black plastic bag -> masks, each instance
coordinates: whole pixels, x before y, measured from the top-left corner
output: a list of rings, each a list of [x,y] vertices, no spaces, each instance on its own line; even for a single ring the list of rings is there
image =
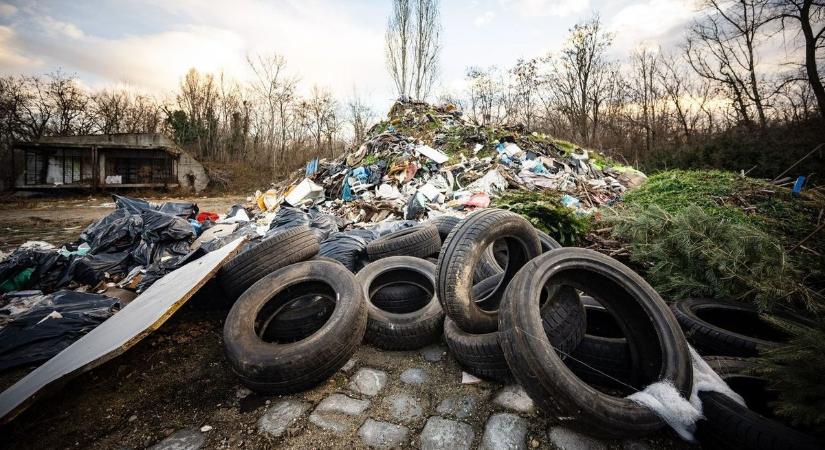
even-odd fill
[[[197,204],[189,202],[165,202],[156,209],[160,212],[170,214],[185,219],[194,219],[197,215],[199,211]]]
[[[68,286],[70,282],[74,281],[78,283],[94,286],[104,280],[106,274],[113,275],[122,274],[126,273],[132,259],[131,252],[122,251],[124,252],[104,253],[98,254],[72,257],[71,262],[66,270],[60,276],[60,280],[54,285],[54,289]]]
[[[339,231],[338,219],[331,215],[322,213],[315,209],[311,209],[307,212],[292,207],[282,206],[271,222],[267,236],[275,232],[297,226],[308,225],[319,241],[325,240],[331,233]]]
[[[89,244],[90,250],[92,254],[106,251],[128,249],[134,246],[139,240],[144,227],[143,219],[140,214],[135,214],[123,209],[118,209],[96,222],[90,225],[81,235],[81,239]]]
[[[141,235],[144,240],[150,243],[154,243],[171,240],[187,240],[191,242],[197,236],[191,224],[186,220],[172,215],[149,210],[151,211],[142,211],[141,216],[143,220],[143,229]]]
[[[118,300],[100,295],[70,291],[61,291],[45,297],[28,311],[19,315],[0,330],[0,371],[21,365],[47,360],[69,346],[82,336],[96,327],[121,308]]]
[[[361,269],[366,263],[367,259],[366,252],[366,248],[367,244],[380,236],[376,232],[369,230],[351,230],[351,231],[331,233],[329,237],[320,244],[319,256],[324,256],[337,260],[354,273]]]

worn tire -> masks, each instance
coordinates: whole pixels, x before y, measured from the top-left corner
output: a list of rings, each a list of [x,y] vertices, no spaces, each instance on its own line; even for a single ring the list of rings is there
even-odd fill
[[[356,280],[354,275],[340,265],[322,261],[314,261],[294,264],[276,271],[264,277],[248,289],[233,306],[226,319],[223,335],[226,354],[232,368],[245,385],[258,392],[284,394],[306,390],[324,381],[342,367],[352,356],[363,338],[366,329],[367,313],[363,290]],[[266,342],[257,334],[256,323],[266,310],[276,307],[291,298],[290,288],[313,283],[321,287],[318,292],[334,300],[335,307],[326,323],[309,337],[293,343],[281,344]]]
[[[473,334],[465,332],[458,327],[449,317],[444,320],[444,337],[451,354],[467,372],[482,378],[489,379],[504,383],[511,380],[512,376],[498,339],[499,332],[479,334]]]
[[[334,308],[335,302],[322,297],[307,293],[286,304],[281,310],[271,316],[263,322],[261,336],[266,341],[283,343],[294,342],[306,338],[323,326],[331,315]]]
[[[440,254],[437,269],[437,295],[449,316],[462,330],[476,334],[492,332],[498,330],[498,305],[510,280],[523,265],[540,254],[540,242],[531,224],[520,216],[508,211],[496,209],[486,209],[473,213],[455,227],[448,237]],[[504,240],[507,246],[509,259],[502,281],[496,289],[485,298],[477,299],[472,291],[474,272],[486,249],[497,240]]]
[[[755,450],[811,450],[824,448],[823,443],[811,436],[791,428],[762,414],[768,407],[767,403],[775,399],[775,395],[766,390],[768,381],[748,374],[749,362],[746,358],[708,357],[706,361],[734,391],[743,396],[748,407],[743,406],[722,394],[709,391],[698,392],[702,402],[704,419],[698,422],[697,435],[703,448]]]
[[[431,255],[438,254],[441,248],[441,240],[436,226],[426,222],[410,228],[406,228],[380,237],[368,244],[365,249],[370,261],[374,261],[391,256],[411,256],[421,258],[425,258]]]
[[[580,378],[588,383],[618,389],[626,389],[628,384],[632,382],[632,369],[630,352],[627,342],[621,333],[621,329],[609,312],[600,304],[591,298],[583,296],[582,303],[586,312],[586,332],[580,343],[565,362],[570,369]]]
[[[471,374],[503,382],[512,379],[499,339],[499,332],[479,334],[466,333],[448,318],[445,322],[444,329],[445,341],[458,362]],[[564,355],[570,354],[583,338],[585,327],[585,312],[574,289],[562,287],[555,306],[545,301],[541,309],[543,328],[552,345]],[[499,274],[474,286],[473,289],[477,296],[482,296],[497,286],[504,274]]]
[[[436,226],[442,243],[444,242],[449,234],[452,230],[461,220],[459,217],[453,216],[443,215],[431,220],[431,223]]]
[[[788,338],[784,333],[762,320],[756,308],[744,303],[724,302],[708,299],[688,299],[674,302],[671,307],[688,340],[700,353],[708,355],[750,357],[758,355],[760,347],[766,348],[775,347]],[[776,317],[805,326],[804,319],[792,314],[776,313]],[[734,323],[728,323],[726,328],[712,323],[701,316],[712,317],[714,321],[732,319]]]
[[[372,303],[380,309],[392,313],[402,314],[412,312],[422,308],[432,299],[432,293],[414,284],[406,284],[402,282],[386,286],[376,291],[371,299]]]
[[[567,424],[591,435],[606,438],[622,438],[646,434],[664,428],[664,422],[650,410],[625,398],[616,397],[600,392],[577,377],[567,368],[544,334],[538,301],[542,288],[549,283],[567,286],[583,291],[600,299],[609,299],[605,306],[618,320],[629,345],[632,359],[639,374],[639,387],[664,379],[670,380],[681,395],[689,397],[692,387],[692,365],[687,343],[672,313],[656,291],[637,274],[617,261],[592,250],[577,248],[564,248],[549,252],[527,263],[511,281],[502,302],[500,313],[500,341],[509,366],[515,378],[542,409],[554,417],[572,417]]]
[[[275,233],[249,249],[237,255],[226,263],[220,270],[218,274],[218,279],[227,296],[233,301],[256,282],[272,272],[292,264],[310,259],[319,252],[319,243],[314,233],[307,226],[298,226]]]
[[[356,275],[357,280],[361,285],[364,295],[367,300],[368,320],[365,337],[366,341],[384,350],[411,350],[421,348],[438,340],[442,332],[444,316],[443,310],[434,294],[434,276],[435,266],[427,260],[409,256],[392,256],[369,264]],[[385,311],[376,306],[371,299],[380,288],[401,281],[416,285],[429,292],[429,302],[418,310],[402,314]]]
[[[540,241],[542,253],[546,253],[552,250],[562,248],[561,244],[546,233],[536,228],[536,231]]]

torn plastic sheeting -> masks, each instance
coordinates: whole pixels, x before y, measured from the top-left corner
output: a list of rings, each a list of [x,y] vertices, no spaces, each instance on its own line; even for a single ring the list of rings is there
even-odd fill
[[[450,159],[446,154],[426,145],[420,145],[415,148],[416,152],[425,156],[432,160],[438,164],[442,164]]]
[[[489,207],[491,200],[489,196],[485,193],[476,193],[472,195],[463,203],[464,206],[471,207],[485,208]]]
[[[121,307],[118,300],[95,294],[70,291],[60,291],[48,296],[44,296],[27,312],[19,315],[0,330],[0,371],[21,365],[47,360],[69,346],[108,318]]]
[[[498,169],[492,169],[483,176],[466,187],[465,190],[474,193],[483,192],[491,196],[495,196],[502,192],[508,187],[509,183],[505,177],[500,173]]]
[[[439,197],[440,193],[439,189],[430,183],[426,183],[417,190],[430,201],[435,201]]]
[[[417,192],[417,193],[411,196],[406,205],[404,209],[404,219],[409,220],[414,220],[424,215],[426,211],[426,205],[427,199],[421,192]]]
[[[366,263],[366,245],[380,235],[374,230],[352,230],[345,232],[339,232],[331,233],[328,238],[321,242],[318,255],[328,257],[336,260],[340,262],[349,270],[355,273]]]
[[[338,223],[332,215],[324,214],[312,208],[308,213],[296,208],[284,206],[278,211],[270,224],[269,230],[267,234],[278,231],[297,226],[306,225],[310,228],[321,242],[328,237],[330,233],[338,231]]]
[[[381,184],[378,188],[376,194],[377,198],[392,200],[400,199],[403,196],[397,187],[387,184]]]
[[[690,345],[689,348],[692,360],[693,384],[690,399],[686,399],[680,395],[672,383],[666,380],[650,384],[645,389],[627,396],[629,400],[646,407],[652,411],[671,427],[682,439],[691,442],[696,442],[695,435],[697,421],[703,418],[703,410],[699,392],[716,392],[726,396],[743,406],[746,406],[743,398],[732,390],[724,381]]]
[[[197,215],[199,211],[197,204],[190,202],[165,202],[156,209],[160,212],[180,217],[184,219],[194,219]]]
[[[306,177],[302,182],[292,188],[285,196],[284,201],[290,205],[295,206],[300,206],[307,202],[314,203],[318,201],[323,201],[325,195],[323,187],[319,186]]]

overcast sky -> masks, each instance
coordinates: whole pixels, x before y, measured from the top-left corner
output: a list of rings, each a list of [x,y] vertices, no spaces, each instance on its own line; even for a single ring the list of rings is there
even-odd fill
[[[376,105],[388,105],[393,96],[384,61],[384,33],[391,0],[225,0],[221,1],[181,0],[0,1],[0,71],[4,74],[44,74],[58,69],[77,74],[81,81],[92,88],[125,85],[157,95],[170,95],[190,66],[206,72],[224,71],[239,80],[249,76],[245,61],[246,54],[278,52],[286,57],[289,71],[299,76],[306,90],[314,84],[328,87],[343,99],[356,88]],[[639,44],[672,45],[682,39],[685,26],[695,14],[694,0],[442,0],[443,50],[441,58],[441,86],[458,86],[468,65],[510,67],[518,58],[537,56],[559,48],[571,26],[599,11],[608,30],[617,32],[614,50],[620,56]]]

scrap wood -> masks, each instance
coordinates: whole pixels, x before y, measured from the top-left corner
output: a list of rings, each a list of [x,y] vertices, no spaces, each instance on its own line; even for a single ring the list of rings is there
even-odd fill
[[[238,239],[164,276],[116,314],[14,384],[0,394],[0,424],[8,423],[39,398],[54,392],[71,379],[100,365],[123,353],[160,326],[200,289],[244,242],[245,238]]]

